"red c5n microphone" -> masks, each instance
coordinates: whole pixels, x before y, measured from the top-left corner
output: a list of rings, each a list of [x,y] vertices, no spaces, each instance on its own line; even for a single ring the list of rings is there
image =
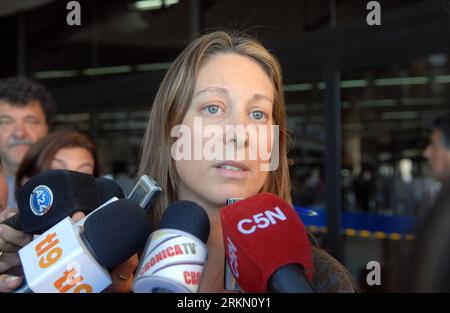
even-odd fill
[[[228,264],[234,276],[243,290],[247,292],[314,292],[309,282],[312,280],[313,268],[312,256],[310,244],[303,224],[296,212],[289,204],[280,198],[270,193],[261,193],[222,208],[220,212],[222,225],[224,245]]]

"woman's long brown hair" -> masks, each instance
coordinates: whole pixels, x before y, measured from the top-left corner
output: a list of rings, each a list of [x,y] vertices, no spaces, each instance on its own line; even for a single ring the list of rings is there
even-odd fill
[[[216,31],[204,35],[194,41],[176,58],[163,79],[153,104],[142,145],[140,163],[138,175],[148,174],[159,183],[163,191],[155,203],[153,211],[153,222],[156,227],[163,211],[170,203],[177,200],[177,176],[174,161],[171,157],[171,147],[174,141],[170,134],[173,127],[181,123],[192,99],[197,74],[202,64],[210,57],[219,54],[232,53],[247,57],[258,63],[272,81],[274,88],[274,107],[273,116],[274,124],[279,126],[279,167],[270,173],[261,191],[274,193],[290,203],[291,199],[290,190],[291,186],[287,160],[287,144],[288,140],[285,119],[285,105],[282,87],[282,77],[280,64],[273,55],[256,40],[246,35],[221,31]]]
[[[282,76],[280,64],[273,55],[256,40],[244,34],[216,31],[202,36],[190,44],[177,58],[167,72],[161,84],[153,104],[142,145],[138,177],[145,174],[150,176],[158,182],[163,190],[156,202],[152,211],[154,227],[157,227],[160,218],[165,208],[172,202],[177,200],[177,184],[178,178],[175,168],[174,161],[171,157],[171,147],[175,139],[170,136],[172,128],[181,123],[192,99],[195,81],[200,67],[209,57],[223,53],[234,53],[249,58],[258,63],[272,81],[275,90],[273,116],[274,124],[279,126],[279,166],[269,174],[261,190],[273,193],[291,204],[291,186],[287,158],[289,138],[285,118],[285,102],[282,87]],[[358,290],[357,284],[342,264],[323,251],[312,241],[313,256],[327,261],[331,270],[342,274],[342,282]],[[327,274],[326,281],[330,278]]]

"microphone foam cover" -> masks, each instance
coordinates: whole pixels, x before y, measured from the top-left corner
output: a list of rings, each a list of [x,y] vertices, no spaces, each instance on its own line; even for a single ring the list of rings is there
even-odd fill
[[[84,223],[84,235],[98,262],[108,268],[112,268],[124,262],[140,250],[144,248],[146,242],[151,232],[151,226],[149,218],[144,211],[135,201],[128,199],[122,199],[115,201],[95,212],[86,219]]]
[[[208,239],[210,231],[210,223],[209,218],[205,210],[200,206],[194,202],[185,200],[180,200],[173,203],[167,207],[162,216],[158,225],[159,229],[177,229],[191,234],[206,243]]]
[[[294,209],[282,199],[270,193],[261,193],[220,209],[225,251],[229,267],[242,289],[247,292],[268,292],[268,282],[273,273],[284,265],[293,264],[298,264],[302,266],[308,279],[312,281],[313,267],[310,243],[303,224]]]
[[[24,233],[33,234],[40,234],[52,227],[66,217],[71,215],[77,211],[81,211],[87,214],[91,212],[100,205],[97,196],[95,179],[92,175],[68,170],[48,170],[42,172],[37,175],[30,178],[28,182],[24,184],[17,194],[17,200],[21,226]]]
[[[126,198],[122,189],[114,180],[103,177],[99,177],[95,179],[96,184],[97,194],[100,205],[106,202],[112,198],[116,196],[119,200],[120,199]]]

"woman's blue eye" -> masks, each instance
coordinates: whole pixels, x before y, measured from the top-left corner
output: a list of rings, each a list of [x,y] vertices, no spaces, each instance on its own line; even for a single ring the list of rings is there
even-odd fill
[[[253,111],[252,113],[251,111],[252,118],[256,120],[263,120],[265,118],[265,114],[261,111]]]
[[[203,110],[212,115],[214,115],[218,113],[220,109],[219,106],[215,105],[209,105],[207,106],[203,109]]]

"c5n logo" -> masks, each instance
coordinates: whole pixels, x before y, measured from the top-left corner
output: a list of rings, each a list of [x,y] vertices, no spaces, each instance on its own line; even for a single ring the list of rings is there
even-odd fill
[[[77,1],[71,1],[67,3],[66,9],[71,11],[67,14],[66,21],[69,26],[73,26],[75,25],[80,26],[81,24],[81,6],[79,2]]]

